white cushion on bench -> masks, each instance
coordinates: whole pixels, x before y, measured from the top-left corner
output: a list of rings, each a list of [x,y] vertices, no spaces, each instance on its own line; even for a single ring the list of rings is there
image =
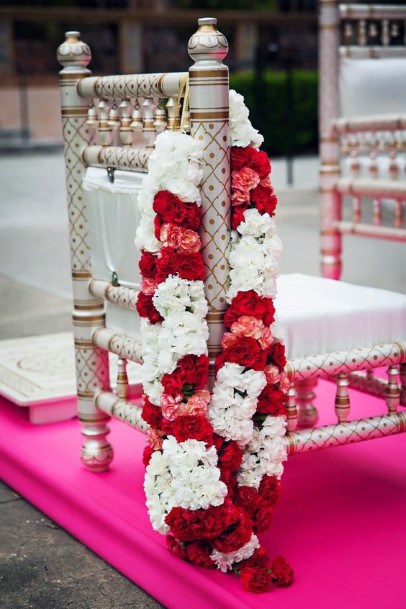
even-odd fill
[[[289,359],[335,351],[362,348],[375,344],[394,342],[406,339],[406,296],[402,294],[374,288],[353,285],[340,281],[299,274],[280,275],[278,282],[278,294],[275,305],[278,315],[278,320],[283,330]]]

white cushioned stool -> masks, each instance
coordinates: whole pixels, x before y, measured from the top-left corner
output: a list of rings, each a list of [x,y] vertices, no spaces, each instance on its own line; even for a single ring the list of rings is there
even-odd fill
[[[284,331],[285,344],[289,358],[293,359],[330,352],[362,348],[368,345],[388,343],[406,339],[406,295],[381,289],[354,285],[330,279],[300,274],[280,275],[278,282],[278,292],[276,304],[279,322]]]
[[[315,398],[314,389],[319,376],[337,380],[337,392],[335,408],[339,422],[345,422],[349,415],[350,405],[347,386],[352,386],[363,391],[385,397],[389,412],[396,412],[397,405],[406,403],[406,295],[385,290],[354,285],[329,279],[299,274],[281,275],[278,281],[278,292],[276,303],[279,324],[282,330],[287,350],[288,361],[287,368],[291,383],[288,411],[289,430],[293,431],[297,427],[311,427],[317,422],[318,414],[311,401]],[[388,366],[388,382],[373,376],[373,368]],[[402,389],[398,386],[399,362]]]

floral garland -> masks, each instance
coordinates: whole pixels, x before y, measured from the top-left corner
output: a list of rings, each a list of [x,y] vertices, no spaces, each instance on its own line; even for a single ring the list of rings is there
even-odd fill
[[[272,218],[277,202],[270,180],[270,164],[266,154],[258,150],[263,138],[252,127],[242,97],[230,90],[230,115],[232,186],[232,240],[229,262],[231,267],[222,350],[215,363],[216,378],[212,394],[207,389],[209,362],[207,351],[208,327],[205,319],[208,310],[203,283],[205,272],[198,231],[201,223],[200,195],[202,144],[182,133],[164,132],[158,136],[139,199],[142,220],[136,234],[136,244],[142,251],[140,266],[142,281],[136,308],[140,315],[144,353],[143,376],[144,398],[142,417],[149,424],[148,445],[144,453],[147,506],[153,528],[166,536],[170,551],[184,560],[206,567],[216,567],[222,571],[232,570],[241,576],[244,589],[256,592],[268,591],[272,585],[285,586],[293,581],[293,570],[282,556],[270,560],[257,535],[268,528],[278,496],[286,449],[283,439],[286,429],[285,403],[288,386],[284,350],[274,318],[275,283],[281,246]]]

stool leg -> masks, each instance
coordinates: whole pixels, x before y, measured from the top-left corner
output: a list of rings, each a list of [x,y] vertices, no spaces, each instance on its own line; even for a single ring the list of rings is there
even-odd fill
[[[400,403],[405,406],[406,402],[406,363],[402,363],[400,366],[400,374],[401,388]]]
[[[306,379],[306,380],[295,381],[296,396],[296,400],[298,412],[298,422],[297,427],[302,428],[307,428],[314,427],[318,420],[318,411],[312,402],[316,397],[314,389],[317,385],[317,379]]]

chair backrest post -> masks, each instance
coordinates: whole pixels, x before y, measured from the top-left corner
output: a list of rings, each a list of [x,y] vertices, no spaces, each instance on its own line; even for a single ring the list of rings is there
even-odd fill
[[[105,437],[109,431],[106,422],[109,418],[94,405],[94,396],[97,391],[109,388],[108,352],[96,348],[92,341],[92,335],[95,329],[105,325],[105,318],[103,301],[91,295],[88,288],[91,277],[91,265],[88,222],[82,187],[86,167],[83,157],[84,148],[89,145],[89,135],[86,123],[88,100],[78,94],[78,83],[90,74],[87,66],[91,58],[90,48],[80,39],[80,32],[67,32],[65,41],[58,49],[57,57],[63,68],[60,73],[60,81],[63,133],[65,150],[66,183],[70,229],[71,261],[74,303],[73,321],[75,341],[76,367],[79,417],[83,424],[83,434],[86,439],[82,451],[82,460],[88,469],[99,471],[106,469],[113,458],[112,449]]]
[[[332,224],[339,219],[340,205],[334,190],[334,184],[339,174],[339,153],[338,138],[333,129],[333,120],[339,116],[339,94],[338,85],[339,63],[339,8],[336,0],[320,0],[319,7],[319,138],[320,163],[321,231],[321,253],[322,275],[339,280],[341,272],[341,236]]]
[[[205,18],[198,21],[198,31],[189,39],[188,51],[195,64],[189,68],[191,136],[204,142],[203,170],[204,174],[201,191],[202,197],[202,231],[203,255],[207,271],[205,290],[209,305],[208,321],[209,329],[209,356],[212,361],[221,352],[221,339],[223,332],[223,317],[226,306],[226,293],[228,285],[229,268],[227,260],[230,238],[230,154],[229,131],[229,82],[228,69],[222,62],[228,51],[227,39],[217,30],[215,18]]]

